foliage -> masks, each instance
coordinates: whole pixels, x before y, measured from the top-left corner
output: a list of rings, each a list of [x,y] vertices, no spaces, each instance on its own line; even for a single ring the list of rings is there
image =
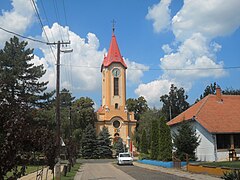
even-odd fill
[[[150,152],[151,159],[152,159],[156,160],[158,156],[159,150],[159,124],[157,120],[153,120],[152,122],[151,135],[151,154]]]
[[[235,168],[239,168],[240,170],[240,161],[219,161],[217,162],[202,162],[198,163],[201,165],[205,165],[219,167],[224,167]]]
[[[240,178],[240,170],[233,170],[230,172],[224,172],[224,175],[220,178],[227,180],[239,180]]]
[[[121,137],[118,137],[115,143],[114,142],[114,147],[116,150],[116,155],[118,155],[120,153],[124,152],[124,148],[125,150],[124,146],[123,141]]]
[[[45,93],[47,82],[39,82],[39,79],[44,75],[45,71],[42,66],[44,65],[36,66],[32,63],[33,55],[33,49],[26,49],[27,42],[19,42],[18,37],[12,37],[9,42],[6,42],[4,49],[0,50],[0,108],[0,155],[0,180],[8,172],[14,169],[16,170],[15,175],[18,174],[16,166],[19,165],[24,165],[29,162],[33,152],[39,151],[46,155],[48,165],[52,166],[53,162],[52,159],[55,159],[55,137],[49,127],[46,119],[36,118],[35,119],[37,108],[47,107],[48,101],[51,97],[52,93]]]
[[[177,129],[177,133],[174,133],[173,136],[173,140],[174,146],[176,149],[176,157],[182,160],[185,160],[186,153],[187,154],[189,155],[189,159],[194,160],[196,159],[195,154],[195,150],[199,144],[200,143],[199,136],[197,136],[196,132],[192,127],[190,124],[190,122],[184,120],[181,124],[179,128]]]
[[[221,92],[223,93],[221,94],[230,95],[240,95],[240,89],[227,88]]]
[[[128,111],[133,112],[134,112],[135,118],[137,121],[140,120],[140,115],[148,110],[149,108],[147,104],[147,102],[144,97],[140,96],[139,98],[138,96],[138,99],[131,98],[127,99],[126,104]]]
[[[140,155],[138,157],[139,160],[148,159],[150,159],[150,154],[142,153],[140,153]]]
[[[86,128],[84,132],[84,134],[82,140],[82,157],[87,159],[90,158],[90,159],[93,158],[98,158],[97,153],[97,142],[96,131],[94,127],[90,124],[86,127]]]
[[[148,149],[147,138],[145,129],[143,129],[143,130],[140,143],[140,149],[141,153],[148,153]]]
[[[148,141],[151,139],[151,135],[152,121],[154,120],[159,121],[159,119],[161,116],[161,112],[159,110],[153,109],[149,109],[149,110],[143,113],[140,118],[139,123],[139,127],[137,132],[135,132],[135,136],[137,136],[141,137],[144,129],[146,131],[146,135],[147,139],[150,139],[146,142],[147,148],[148,149],[150,149],[151,143],[151,141]],[[136,143],[136,147],[141,148],[140,145],[141,145],[141,141],[140,137],[137,145]]]
[[[170,90],[168,95],[166,94],[160,97],[160,100],[163,104],[162,111],[164,114],[166,119],[169,120],[170,120],[178,115],[182,112],[189,108],[189,103],[186,101],[188,97],[189,96],[185,95],[185,90],[182,88],[178,89],[174,84],[171,84]]]
[[[104,126],[100,132],[97,138],[98,142],[97,149],[97,151],[99,158],[112,158],[111,143],[111,135],[109,133],[108,128]]]
[[[160,120],[159,133],[159,154],[158,159],[162,161],[168,161],[172,160],[172,149],[173,145],[172,144],[172,140],[171,136],[170,127],[167,125],[165,120],[163,119],[165,118],[161,118]]]

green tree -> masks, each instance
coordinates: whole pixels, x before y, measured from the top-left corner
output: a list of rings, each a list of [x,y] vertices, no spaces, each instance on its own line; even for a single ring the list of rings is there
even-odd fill
[[[224,94],[227,95],[240,95],[240,89],[227,88],[221,92]]]
[[[0,52],[0,127],[0,155],[1,153],[0,162],[0,179],[3,179],[3,177],[7,172],[12,170],[17,164],[23,164],[27,163],[23,157],[29,157],[29,153],[33,151],[42,151],[47,157],[47,153],[54,149],[54,143],[50,141],[49,136],[53,137],[51,132],[46,125],[40,129],[38,125],[43,124],[47,121],[37,122],[35,117],[36,107],[44,107],[47,103],[52,94],[53,93],[45,93],[47,82],[40,82],[39,79],[45,74],[45,70],[43,69],[43,65],[35,66],[31,61],[33,58],[33,49],[27,48],[27,42],[23,41],[21,43],[17,37],[12,37],[10,41],[5,43],[5,47]],[[55,159],[56,155],[52,152],[51,157]],[[37,130],[41,129],[41,131]]]
[[[109,133],[108,128],[104,126],[100,132],[97,138],[98,142],[97,150],[98,154],[99,157],[102,158],[112,158],[111,141],[111,135]]]
[[[82,141],[82,157],[87,159],[92,158],[98,158],[97,153],[97,142],[96,131],[94,127],[90,124],[89,124],[86,128],[84,132],[83,138]]]
[[[205,88],[203,94],[200,95],[200,98],[195,101],[195,103],[207,96],[207,95],[212,94],[216,94],[216,82],[215,82],[213,83],[212,83]]]
[[[140,150],[142,154],[143,153],[147,154],[148,152],[148,143],[145,129],[144,128],[141,136]]]
[[[195,155],[195,151],[199,144],[200,143],[199,136],[197,136],[196,132],[192,127],[190,123],[190,122],[184,120],[181,124],[179,128],[177,129],[177,133],[174,133],[173,136],[173,142],[174,146],[176,149],[176,154],[177,158],[182,159],[180,160],[185,160],[186,154],[190,155],[189,156],[189,159],[194,160],[196,159]]]
[[[137,121],[140,119],[140,115],[148,110],[149,108],[147,104],[147,102],[144,97],[140,96],[139,98],[138,96],[138,99],[131,98],[127,99],[126,104],[128,111],[133,112],[134,112],[134,116]]]
[[[152,122],[151,135],[151,151],[150,155],[151,159],[157,160],[156,159],[158,158],[159,148],[159,124],[157,120],[153,120]]]
[[[160,118],[159,135],[159,154],[158,159],[164,161],[168,161],[172,160],[172,146],[173,148],[171,134],[169,126],[167,125],[165,120],[164,118]]]
[[[116,150],[116,155],[118,155],[120,153],[124,152],[125,147],[124,146],[123,141],[121,137],[118,137],[116,140],[115,145],[114,143],[114,147]]]
[[[186,101],[188,97],[189,96],[185,95],[185,90],[182,88],[178,89],[174,84],[171,84],[170,90],[168,96],[167,94],[160,97],[160,101],[163,102],[162,112],[163,112],[165,116],[168,121],[180,114],[182,112],[189,108],[189,103]]]

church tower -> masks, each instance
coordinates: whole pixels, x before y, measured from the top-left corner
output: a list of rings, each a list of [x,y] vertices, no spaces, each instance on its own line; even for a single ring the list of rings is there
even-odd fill
[[[127,66],[124,61],[123,57],[121,55],[114,32],[114,27],[111,40],[110,45],[107,56],[105,56],[101,67],[102,79],[102,103],[101,107],[97,110],[97,117],[98,121],[96,123],[97,133],[99,133],[103,126],[107,127],[114,141],[118,137],[122,138],[124,144],[128,147],[131,152],[132,150],[132,140],[136,125],[136,120],[134,120],[134,113],[127,110],[126,105],[126,74]]]

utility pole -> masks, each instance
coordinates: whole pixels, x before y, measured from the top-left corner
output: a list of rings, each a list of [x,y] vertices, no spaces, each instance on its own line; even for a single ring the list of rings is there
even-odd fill
[[[65,52],[60,50],[60,45],[65,45],[70,44],[70,41],[66,42],[62,42],[58,41],[57,43],[47,43],[47,45],[57,45],[57,56],[56,73],[56,113],[57,131],[57,159],[58,161],[56,165],[56,180],[60,180],[61,179],[60,175],[61,176],[60,152],[61,146],[61,125],[60,108],[60,52]],[[69,51],[65,51],[67,52],[72,52],[72,49],[71,51],[67,50]]]

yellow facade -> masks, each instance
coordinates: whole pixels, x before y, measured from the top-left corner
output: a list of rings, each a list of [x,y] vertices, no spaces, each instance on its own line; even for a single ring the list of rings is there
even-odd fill
[[[101,70],[102,76],[102,104],[97,113],[97,117],[98,121],[96,123],[96,129],[98,134],[104,126],[107,127],[113,139],[117,136],[121,137],[124,143],[129,147],[131,146],[130,144],[132,141],[133,136],[136,126],[136,120],[134,120],[134,113],[127,110],[126,105],[126,66],[123,60],[119,61],[112,61],[104,62]],[[110,46],[110,51],[113,49],[119,51],[117,43],[112,40]],[[117,58],[123,58],[121,57],[117,57],[115,52],[108,52],[108,56],[112,54]],[[112,59],[112,57],[106,57],[105,56],[104,61],[107,61],[106,58]],[[107,64],[104,67],[104,63]],[[117,52],[119,54],[121,52]],[[115,38],[115,36],[112,37]]]

